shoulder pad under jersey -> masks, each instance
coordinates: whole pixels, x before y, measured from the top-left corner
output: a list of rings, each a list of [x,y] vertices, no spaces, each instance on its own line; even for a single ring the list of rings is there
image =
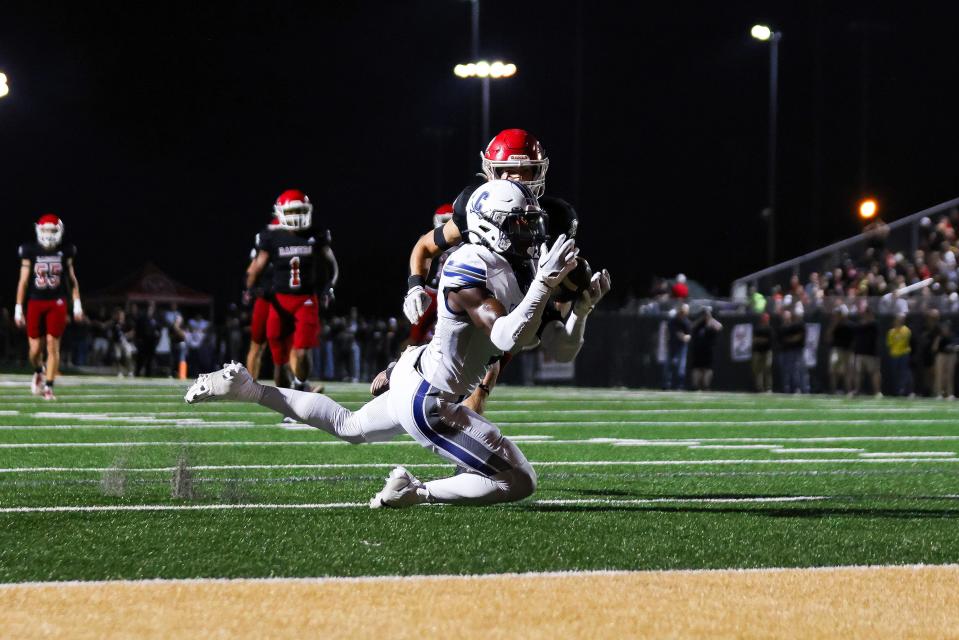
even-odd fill
[[[447,258],[442,268],[442,274],[449,286],[454,287],[486,287],[488,264],[482,254],[485,249],[476,245],[463,245]]]

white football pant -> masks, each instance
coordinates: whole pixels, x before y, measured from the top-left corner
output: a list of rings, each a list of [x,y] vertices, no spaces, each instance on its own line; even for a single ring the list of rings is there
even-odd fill
[[[487,504],[520,500],[532,494],[536,486],[536,474],[520,449],[485,418],[458,403],[460,399],[431,386],[414,367],[423,347],[405,352],[391,373],[389,390],[353,413],[325,395],[264,386],[259,404],[354,444],[386,441],[406,432],[423,446],[469,472],[425,483],[432,502],[459,504]]]

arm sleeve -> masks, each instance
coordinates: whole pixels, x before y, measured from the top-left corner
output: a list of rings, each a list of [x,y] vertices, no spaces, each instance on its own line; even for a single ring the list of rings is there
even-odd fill
[[[540,324],[543,312],[552,290],[537,278],[530,286],[524,298],[510,314],[497,318],[492,327],[490,338],[493,343],[498,349],[508,352],[513,350],[518,346],[523,346],[535,339],[537,330]]]

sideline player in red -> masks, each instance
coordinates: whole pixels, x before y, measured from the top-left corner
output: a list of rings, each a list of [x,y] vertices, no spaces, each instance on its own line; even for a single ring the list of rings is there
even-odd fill
[[[317,345],[321,328],[319,314],[321,299],[329,300],[338,277],[338,266],[330,244],[330,232],[324,229],[319,233],[311,233],[313,207],[305,192],[295,189],[284,191],[275,201],[274,214],[279,224],[275,230],[259,237],[258,252],[247,272],[247,289],[252,288],[268,264],[272,267],[274,300],[268,314],[266,334],[275,368],[289,364],[293,376],[292,387],[298,390],[309,390],[307,379],[310,369],[309,350]]]
[[[18,251],[21,263],[14,318],[18,328],[26,326],[29,344],[29,359],[34,368],[31,390],[36,395],[40,395],[46,400],[55,400],[53,389],[58,373],[60,358],[60,343],[67,320],[67,297],[72,296],[74,321],[81,321],[83,316],[78,283],[73,264],[77,249],[73,244],[62,245],[64,224],[55,214],[44,214],[35,225],[37,241],[21,245]],[[44,334],[46,350],[46,367],[44,367]],[[23,308],[25,302],[27,306],[25,316]]]
[[[244,303],[251,306],[250,331],[250,344],[246,361],[246,366],[253,378],[258,380],[262,361],[262,353],[267,344],[266,331],[268,315],[274,299],[272,270],[269,263],[260,274],[253,286],[244,293]],[[274,216],[268,225],[256,235],[253,249],[251,251],[251,262],[256,259],[261,240],[278,228],[280,222]],[[282,368],[277,368],[274,374],[274,379],[278,386],[282,386]]]

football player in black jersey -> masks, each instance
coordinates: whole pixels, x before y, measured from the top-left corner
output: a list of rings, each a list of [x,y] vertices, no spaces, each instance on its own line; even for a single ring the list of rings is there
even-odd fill
[[[525,183],[537,197],[545,215],[548,235],[553,239],[564,233],[569,238],[575,238],[578,226],[578,217],[572,205],[560,198],[543,195],[549,161],[540,142],[524,129],[506,129],[496,135],[481,154],[483,173],[477,180],[467,186],[454,201],[452,218],[442,226],[421,236],[411,252],[409,264],[408,292],[404,300],[404,313],[414,327],[427,311],[432,301],[425,287],[425,280],[433,260],[451,248],[462,243],[467,232],[466,203],[478,186],[489,180],[510,179]],[[498,376],[501,363],[494,363],[483,381],[465,404],[478,413],[482,413],[486,399]],[[548,309],[551,316],[561,317],[568,308],[557,310],[554,303]],[[517,278],[525,270],[516,265]],[[501,361],[504,365],[509,359],[508,355]]]
[[[271,267],[268,263],[259,276],[253,287],[247,289],[244,295],[244,304],[251,305],[250,332],[250,345],[245,365],[255,380],[259,378],[262,353],[267,343],[266,330],[269,313],[273,300],[273,275]],[[278,227],[278,221],[274,216],[268,225],[256,235],[253,248],[250,255],[251,263],[256,259],[262,236],[268,235]],[[282,380],[277,375],[282,373],[282,369],[278,368],[274,376],[278,386]]]
[[[18,327],[26,327],[29,343],[29,359],[34,368],[31,390],[36,395],[40,395],[46,400],[55,400],[53,389],[58,372],[60,357],[60,342],[67,320],[67,298],[72,297],[74,319],[80,321],[83,316],[78,283],[73,264],[76,253],[75,245],[62,244],[64,225],[56,215],[44,214],[35,225],[37,241],[24,244],[19,247],[21,266],[16,298],[15,322]],[[46,369],[43,358],[44,342],[46,347]]]
[[[266,334],[275,368],[280,368],[289,363],[293,378],[293,389],[310,390],[306,381],[310,370],[309,350],[318,344],[320,330],[319,307],[322,301],[329,300],[338,277],[338,266],[330,244],[329,230],[311,233],[313,207],[305,193],[298,190],[287,190],[278,197],[274,207],[274,214],[279,224],[275,230],[258,238],[257,253],[247,272],[247,288],[251,290],[268,264],[272,267],[274,297],[267,320]]]

